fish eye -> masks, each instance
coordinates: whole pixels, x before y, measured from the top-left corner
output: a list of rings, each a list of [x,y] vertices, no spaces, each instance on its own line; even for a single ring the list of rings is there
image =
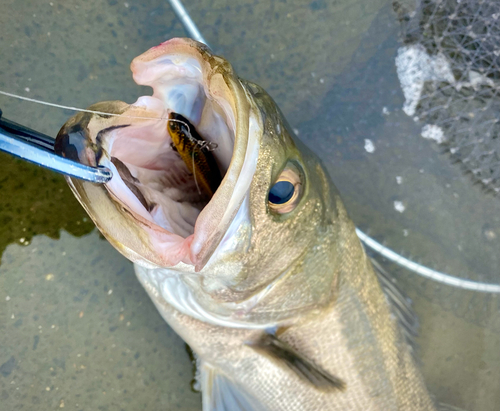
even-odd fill
[[[268,206],[271,211],[278,214],[284,214],[293,211],[299,202],[302,189],[301,180],[299,174],[294,168],[290,167],[283,170],[283,171],[271,188],[268,195]]]

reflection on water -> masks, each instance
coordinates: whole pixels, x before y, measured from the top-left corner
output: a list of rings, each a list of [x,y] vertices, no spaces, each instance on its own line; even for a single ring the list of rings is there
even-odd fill
[[[185,3],[207,40],[230,61],[241,76],[261,84],[272,94],[299,135],[322,157],[341,192],[351,216],[359,227],[395,250],[439,270],[467,278],[499,284],[500,201],[483,193],[441,154],[439,147],[420,137],[421,126],[401,111],[404,101],[394,63],[398,47],[399,24],[388,0],[249,1],[208,0]],[[63,405],[80,409],[200,409],[199,396],[190,391],[191,366],[183,344],[164,323],[136,281],[131,266],[95,233],[77,239],[63,232],[59,241],[37,236],[27,248],[11,244],[3,254],[0,271],[0,401],[11,409],[18,407],[48,409]],[[108,98],[133,102],[141,89],[133,83],[127,67],[134,56],[170,37],[185,34],[165,0],[141,2],[108,0],[24,1],[4,0],[0,23],[0,89],[63,104],[83,107]],[[431,282],[388,265],[413,302],[421,323],[419,347],[423,370],[429,387],[439,400],[470,410],[496,410],[500,399],[500,302],[496,296],[462,291]],[[56,238],[61,227],[78,236],[88,233],[91,227],[60,177],[2,156],[0,214],[2,226],[0,247],[40,233]],[[53,136],[71,113],[0,97],[0,104],[5,116]],[[366,139],[374,146],[367,152]]]

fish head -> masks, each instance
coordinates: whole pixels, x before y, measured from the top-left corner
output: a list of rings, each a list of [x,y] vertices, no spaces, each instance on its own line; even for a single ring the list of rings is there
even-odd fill
[[[332,301],[332,285],[338,277],[334,268],[325,273],[325,267],[338,267],[340,237],[342,230],[340,215],[345,214],[336,191],[319,160],[297,139],[271,97],[260,87],[237,77],[226,60],[211,53],[203,44],[187,39],[172,39],[150,50],[133,60],[131,68],[137,84],[153,87],[153,95],[140,97],[133,105],[117,101],[97,103],[88,109],[102,113],[78,113],[63,126],[56,139],[56,151],[62,155],[92,166],[105,166],[113,170],[113,177],[108,183],[100,185],[67,177],[71,188],[99,229],[112,245],[133,262],[148,268],[166,268],[196,277],[196,293],[209,304],[225,304],[244,311],[243,316],[261,309],[263,318],[272,314],[315,307]],[[200,190],[196,175],[180,157],[170,138],[172,112],[180,115],[202,136],[203,152],[212,154],[219,169],[221,181],[213,195],[208,196]],[[282,303],[286,293],[287,303]]]

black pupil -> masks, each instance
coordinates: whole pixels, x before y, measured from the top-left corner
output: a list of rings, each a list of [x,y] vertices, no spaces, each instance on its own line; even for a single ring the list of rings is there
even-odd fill
[[[279,181],[272,187],[269,193],[269,202],[276,204],[283,204],[290,200],[294,193],[295,187],[291,182],[287,181]]]

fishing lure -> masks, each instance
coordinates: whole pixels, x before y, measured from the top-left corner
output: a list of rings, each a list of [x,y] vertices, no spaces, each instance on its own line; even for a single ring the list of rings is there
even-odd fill
[[[206,141],[199,135],[194,127],[186,118],[179,114],[170,112],[167,128],[172,141],[172,147],[179,155],[193,175],[199,191],[200,187],[205,194],[212,197],[222,181],[221,174],[218,167],[212,152],[217,146],[215,143]]]

